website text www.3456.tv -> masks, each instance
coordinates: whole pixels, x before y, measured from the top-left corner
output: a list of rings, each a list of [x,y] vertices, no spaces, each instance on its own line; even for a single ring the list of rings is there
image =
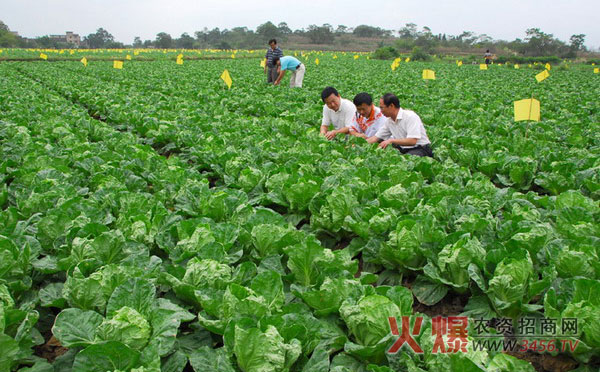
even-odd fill
[[[578,323],[576,318],[564,318],[559,320],[551,318],[521,318],[516,321],[507,318],[497,319],[493,322],[495,333],[490,330],[489,324],[491,323],[489,319],[471,319],[460,316],[443,317],[439,316],[431,319],[431,336],[433,340],[432,354],[467,352],[467,348],[477,351],[503,351],[522,352],[533,351],[538,353],[569,352],[575,352],[580,341],[575,338],[578,334]],[[411,349],[416,353],[424,353],[423,349],[415,337],[421,335],[424,317],[414,317],[413,326],[411,330],[411,319],[405,315],[401,319],[401,327],[399,331],[397,318],[393,317],[388,318],[391,334],[398,337],[388,351],[392,354],[396,353],[403,347]],[[471,329],[473,334],[469,335],[469,322],[473,322]]]

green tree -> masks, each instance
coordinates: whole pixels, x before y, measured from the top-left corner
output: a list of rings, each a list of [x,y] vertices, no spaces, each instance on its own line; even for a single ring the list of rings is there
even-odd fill
[[[134,37],[133,48],[142,48],[143,45],[140,37],[138,36]]]
[[[104,48],[109,43],[114,42],[114,37],[106,29],[100,28],[94,33],[90,34],[84,38],[84,42],[88,45],[88,47],[93,49],[100,48]]]
[[[292,33],[292,30],[291,30],[286,22],[280,22],[277,27],[280,34],[283,35],[288,35]]]
[[[258,26],[256,30],[256,33],[262,38],[264,42],[268,41],[269,39],[276,38],[280,36],[280,31],[277,26],[276,26],[271,22],[269,21],[265,23]]]
[[[310,39],[311,43],[316,44],[332,44],[335,38],[333,31],[331,26],[325,24],[322,26],[310,25],[306,34]]]
[[[413,23],[406,23],[405,26],[398,31],[399,33],[400,38],[405,39],[416,39],[418,36],[417,25]]]
[[[7,25],[0,21],[0,46],[3,47],[14,47],[18,46],[19,38],[15,35],[11,33]]]
[[[180,37],[180,38],[176,40],[176,44],[178,48],[188,49],[192,49],[194,46],[195,39],[192,37],[187,33],[183,33]]]
[[[168,49],[173,47],[173,40],[170,34],[163,32],[159,32],[161,33],[158,33],[156,38],[155,41],[155,46],[158,48],[164,49]]]
[[[390,31],[385,30],[378,27],[376,27],[365,25],[359,25],[354,29],[353,34],[358,37],[370,38],[383,36],[390,33]]]
[[[584,44],[585,42],[585,34],[575,34],[570,37],[570,45],[571,49],[577,52],[578,51],[585,51],[587,50]]]

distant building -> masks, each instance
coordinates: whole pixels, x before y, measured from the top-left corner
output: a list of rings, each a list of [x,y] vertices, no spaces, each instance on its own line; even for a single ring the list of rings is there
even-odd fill
[[[51,35],[49,36],[50,38],[59,42],[70,43],[68,44],[73,44],[78,47],[81,45],[81,39],[79,35],[80,34],[76,34],[71,31],[67,31],[65,35]]]

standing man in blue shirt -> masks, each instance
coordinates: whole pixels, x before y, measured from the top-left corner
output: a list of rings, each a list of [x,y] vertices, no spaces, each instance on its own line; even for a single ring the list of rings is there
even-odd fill
[[[277,66],[273,64],[273,57],[279,57],[277,58],[283,57],[283,51],[278,47],[276,39],[272,39],[268,41],[270,47],[267,51],[265,57],[265,66],[264,71],[267,75],[267,82],[271,84],[274,83],[277,78],[278,74],[277,70]]]
[[[286,56],[279,58],[274,56],[273,62],[277,67],[278,73],[278,77],[274,84],[275,85],[279,85],[285,73],[287,69],[293,72],[290,78],[290,87],[302,87],[302,84],[305,72],[305,66],[297,58],[290,56]]]

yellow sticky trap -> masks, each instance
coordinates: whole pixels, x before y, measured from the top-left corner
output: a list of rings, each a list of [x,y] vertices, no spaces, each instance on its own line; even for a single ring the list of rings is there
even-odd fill
[[[532,64],[529,64],[528,67],[531,68],[532,66]]]
[[[135,52],[134,50],[134,54],[135,56],[139,55],[140,52],[136,50]]]
[[[480,64],[480,70],[488,70],[488,65],[486,64]]]
[[[47,60],[48,58],[48,56],[46,54],[42,53],[41,52],[39,57],[42,59]]]
[[[592,66],[595,66],[595,63],[592,63]]]
[[[337,59],[338,58],[336,54],[335,56],[334,54],[333,59]]]
[[[228,87],[228,89],[230,89],[232,84],[232,80],[229,73],[227,69],[226,68],[220,77],[226,84]]]
[[[297,52],[294,52],[294,56],[297,57],[298,56]]]
[[[87,67],[88,63],[87,59],[88,58],[84,57],[79,61],[86,67]]]
[[[70,50],[69,54],[70,52],[70,55],[72,55],[74,54],[74,50]]]
[[[358,55],[354,55],[354,58],[355,60],[359,58],[359,56]]]
[[[499,63],[498,66],[502,66],[502,63]]]
[[[405,62],[410,62],[410,57],[407,57],[405,60]]]
[[[231,58],[234,59],[235,59],[235,53],[233,53],[232,55],[231,53]]]
[[[2,48],[1,50],[0,48],[0,55],[3,51]]]
[[[319,65],[319,60],[317,57],[315,60],[315,64],[318,65]]]
[[[462,66],[463,62],[461,61],[457,61],[457,65],[458,67]]]
[[[525,100],[515,101],[514,104],[514,121],[540,121],[540,102],[535,99],[523,99]]]
[[[594,68],[593,72],[595,73],[593,74],[599,74],[600,72],[600,68]]]
[[[260,67],[264,68],[266,65],[266,63],[264,59],[262,59],[260,63]]]
[[[549,71],[551,70],[551,65],[548,63],[545,64],[545,69]]]
[[[122,69],[123,67],[123,61],[119,61],[115,60],[113,62],[113,68],[118,69]]]
[[[426,69],[422,71],[422,78],[426,80],[434,80],[436,79],[435,74],[436,73],[432,70]]]
[[[60,54],[64,54],[64,50],[60,50],[59,53]]]
[[[183,65],[183,58],[178,56],[176,60],[176,64],[179,65]]]
[[[127,54],[129,55],[126,55],[126,60],[132,60],[132,59],[131,55]]]
[[[548,70],[544,70],[535,76],[535,77],[538,83],[544,80],[550,76]]]

